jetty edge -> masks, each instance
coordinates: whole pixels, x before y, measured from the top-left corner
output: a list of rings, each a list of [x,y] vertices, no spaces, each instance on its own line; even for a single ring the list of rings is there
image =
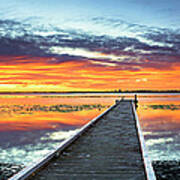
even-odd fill
[[[155,173],[153,168],[152,163],[148,155],[148,152],[146,147],[144,138],[143,133],[141,129],[141,128],[138,116],[136,110],[136,105],[132,100],[132,105],[134,116],[136,123],[136,127],[138,135],[141,151],[144,165],[144,166],[147,179],[148,180],[156,180],[156,178]]]
[[[114,104],[92,120],[81,128],[80,129],[79,131],[70,137],[66,140],[60,143],[60,145],[55,149],[48,153],[45,157],[41,158],[35,162],[34,162],[26,167],[24,168],[16,174],[9,178],[8,180],[24,180],[28,178],[37,171],[50,162],[53,158],[57,157],[70,145],[75,141],[86,131],[92,126],[99,120],[119,103],[119,102],[120,101],[116,100],[115,104]]]

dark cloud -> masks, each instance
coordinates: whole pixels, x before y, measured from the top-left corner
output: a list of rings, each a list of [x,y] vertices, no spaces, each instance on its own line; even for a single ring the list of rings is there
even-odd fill
[[[165,29],[164,31],[155,31],[151,33],[147,33],[142,36],[145,37],[145,38],[153,41],[156,42],[164,43],[165,44],[167,49],[171,51],[173,52],[171,53],[178,53],[178,54],[180,53],[179,48],[180,50],[180,29],[178,30],[169,30]],[[171,48],[168,49],[169,45]]]
[[[0,36],[0,62],[9,63],[24,63],[39,62],[38,58],[34,59],[33,57],[42,57],[47,58],[46,63],[53,64],[51,63],[56,63],[56,64],[67,61],[89,61],[89,60],[98,62],[98,64],[92,64],[92,66],[106,66],[105,63],[112,63],[116,64],[116,69],[125,69],[127,68],[137,70],[137,66],[145,67],[164,68],[170,67],[172,63],[179,62],[180,56],[180,30],[175,30],[155,28],[128,23],[122,20],[115,19],[93,18],[93,22],[116,26],[125,26],[129,31],[141,30],[141,34],[135,38],[122,36],[114,37],[106,35],[100,36],[81,32],[74,30],[64,30],[53,26],[45,27],[41,26],[33,27],[30,24],[7,20],[0,20],[0,29],[1,27]],[[117,56],[117,60],[114,60],[106,58],[96,59],[97,58],[90,59],[85,56],[77,56],[65,53],[59,54],[51,51],[51,47],[56,47],[81,48],[93,52],[97,52],[109,55],[109,54]],[[1,56],[19,56],[19,58],[4,58]]]

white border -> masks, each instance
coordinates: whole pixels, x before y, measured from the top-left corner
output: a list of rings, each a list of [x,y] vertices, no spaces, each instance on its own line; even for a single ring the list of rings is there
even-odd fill
[[[11,180],[24,180],[29,177],[39,169],[49,162],[53,157],[57,157],[61,152],[78,138],[88,129],[104,115],[113,108],[115,107],[118,102],[117,103],[113,105],[101,114],[82,127],[77,133],[61,143],[60,144],[56,149],[49,153],[44,157],[21,170],[21,171],[10,178],[8,179]]]
[[[140,143],[142,154],[143,159],[144,163],[145,170],[147,178],[147,180],[156,180],[156,178],[153,167],[152,166],[151,160],[149,159],[148,154],[146,147],[144,138],[140,125],[138,116],[136,110],[134,102],[132,101],[133,112],[135,117],[136,125],[136,126],[138,133]]]

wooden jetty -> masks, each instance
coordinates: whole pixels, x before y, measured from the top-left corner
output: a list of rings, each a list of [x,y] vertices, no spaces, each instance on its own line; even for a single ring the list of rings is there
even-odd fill
[[[48,155],[43,159],[31,166],[26,168],[14,176],[9,180],[23,180],[27,178],[33,180],[70,180],[68,179],[77,180],[107,180],[111,179],[118,180],[131,180],[129,179],[138,180],[156,180],[152,166],[147,154],[144,141],[135,109],[135,106],[132,100],[122,100],[120,101],[116,101],[116,104],[111,107],[102,114],[83,127],[76,135],[72,137],[62,144],[52,153]]]

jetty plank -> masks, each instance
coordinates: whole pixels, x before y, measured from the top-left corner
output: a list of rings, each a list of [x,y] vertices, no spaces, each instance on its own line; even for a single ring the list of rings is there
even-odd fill
[[[138,180],[142,180],[146,179],[145,174],[141,151],[136,128],[135,118],[133,114],[132,106],[132,102],[129,100],[123,100],[115,107],[105,115],[91,128],[76,141],[63,152],[59,157],[53,160],[45,167],[38,172],[32,177],[29,179],[38,180],[65,180],[70,179],[74,180],[93,179],[101,180],[112,179],[124,180],[129,179]]]

